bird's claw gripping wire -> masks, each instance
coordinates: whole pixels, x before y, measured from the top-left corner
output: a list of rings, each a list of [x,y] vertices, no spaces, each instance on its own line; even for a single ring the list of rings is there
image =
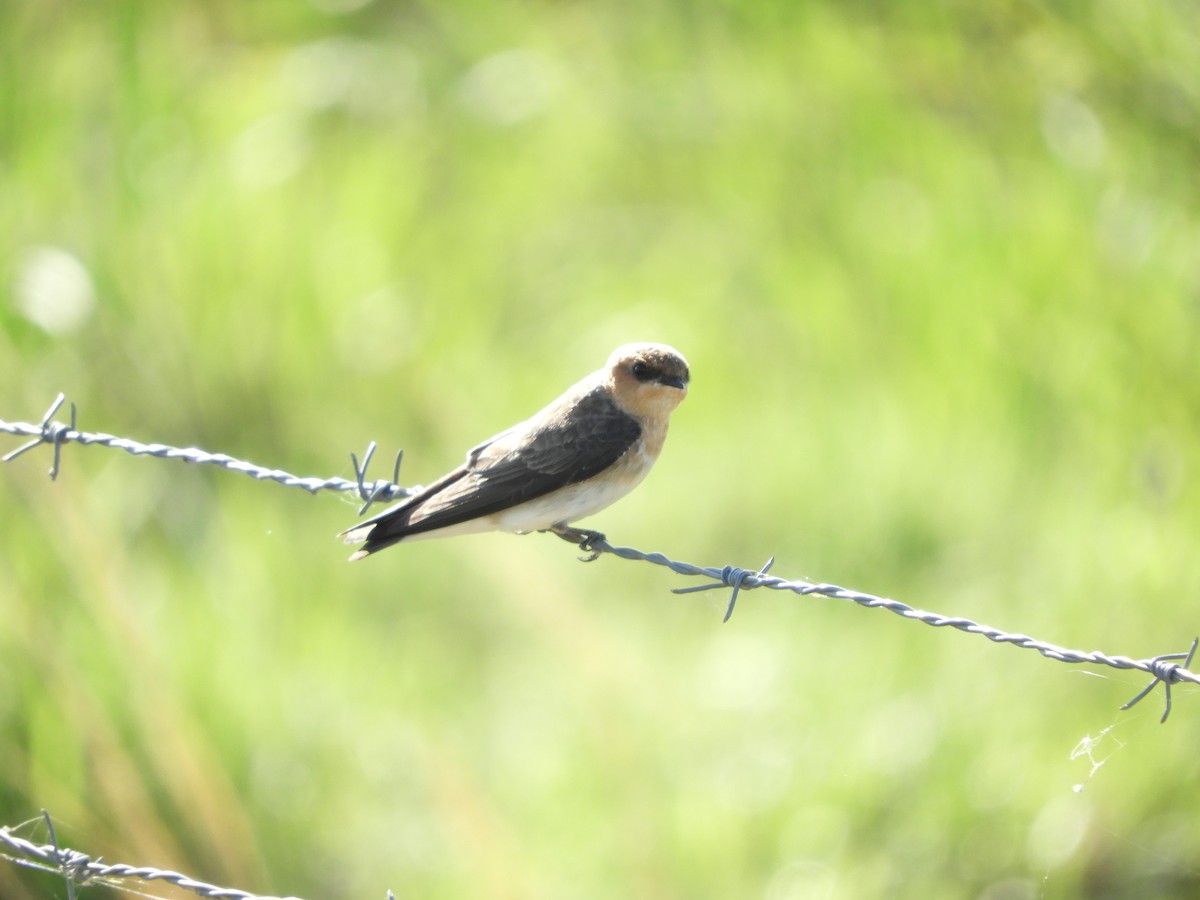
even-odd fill
[[[361,517],[382,493],[391,493],[399,482],[399,472],[403,456],[403,449],[398,450],[394,464],[392,481],[377,480],[368,485],[365,481],[367,468],[377,448],[377,443],[373,441],[368,444],[360,467],[357,455],[351,452],[352,463],[355,473],[359,496],[364,502],[358,513]]]
[[[29,441],[0,458],[0,462],[10,462],[32,449],[44,443],[52,443],[54,450],[53,463],[48,473],[51,480],[55,480],[60,469],[61,447],[67,434],[76,431],[76,407],[73,401],[70,406],[71,415],[69,424],[64,424],[53,421],[53,417],[65,401],[65,394],[60,392],[41,420],[41,432]]]
[[[1160,682],[1164,685],[1165,707],[1160,723],[1165,723],[1170,713],[1172,704],[1171,687],[1180,680],[1177,672],[1188,669],[1200,643],[1200,637],[1196,637],[1187,653],[1165,654],[1149,659],[1153,680],[1133,698],[1121,707],[1122,710],[1128,710],[1149,694]],[[1182,664],[1173,662],[1173,660],[1183,660]]]
[[[594,530],[580,529],[564,525],[560,525],[544,530],[556,535],[566,541],[577,545],[579,549],[589,555],[578,558],[582,561],[587,562],[595,561],[600,555],[602,551],[596,547],[600,544],[607,545],[606,536],[602,533]]]
[[[727,622],[732,615],[739,592],[743,587],[748,588],[759,587],[759,583],[746,583],[747,579],[752,578],[756,579],[766,575],[775,562],[773,555],[758,572],[730,565],[725,566],[720,572],[717,580],[706,584],[672,589],[673,593],[681,594],[697,592],[726,587],[733,588],[727,609],[722,621]]]

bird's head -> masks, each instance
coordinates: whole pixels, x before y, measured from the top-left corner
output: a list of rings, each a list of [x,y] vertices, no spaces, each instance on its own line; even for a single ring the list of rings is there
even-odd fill
[[[608,360],[607,369],[614,396],[622,406],[635,415],[667,415],[683,400],[687,393],[690,376],[688,364],[682,355],[668,345],[657,343],[625,344],[615,350]]]

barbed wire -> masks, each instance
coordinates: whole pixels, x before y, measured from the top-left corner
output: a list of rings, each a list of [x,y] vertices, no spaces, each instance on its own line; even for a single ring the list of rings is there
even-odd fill
[[[1160,683],[1164,686],[1165,706],[1161,721],[1165,723],[1171,711],[1171,685],[1186,682],[1200,685],[1200,676],[1189,669],[1200,641],[1197,637],[1188,651],[1141,659],[1066,648],[1018,633],[1007,632],[963,618],[921,610],[904,603],[826,583],[787,579],[769,574],[775,558],[756,571],[735,566],[709,567],[674,560],[663,554],[610,544],[603,535],[564,528],[559,534],[590,554],[582,559],[590,561],[603,554],[664,567],[682,576],[708,578],[707,583],[672,589],[680,594],[726,588],[731,592],[723,621],[729,621],[741,591],[763,588],[849,601],[866,608],[879,608],[934,627],[947,627],[1040,653],[1043,657],[1066,663],[1103,665],[1118,669],[1140,671],[1152,677],[1150,683],[1120,709],[1128,709],[1148,695]],[[222,454],[155,443],[149,444],[108,434],[78,431],[74,403],[68,424],[53,420],[66,398],[60,393],[38,423],[0,421],[0,432],[29,437],[29,441],[0,458],[6,463],[43,444],[51,444],[54,454],[49,476],[56,479],[61,463],[61,446],[66,443],[106,446],[134,454],[208,464],[315,493],[324,490],[356,493],[363,502],[360,515],[376,500],[391,501],[420,489],[397,485],[402,451],[396,456],[392,480],[367,481],[366,472],[377,446],[372,441],[360,461],[351,453],[356,479],[301,477]],[[17,864],[60,874],[67,884],[68,900],[76,900],[76,888],[96,884],[152,897],[129,882],[165,882],[203,897],[224,900],[281,900],[236,889],[214,886],[174,871],[145,866],[113,864],[58,845],[50,816],[42,813],[52,843],[38,844],[17,835],[16,830],[28,826],[0,827],[0,843],[11,851],[0,856]]]
[[[1066,648],[1019,633],[1008,632],[967,619],[918,609],[901,602],[825,583],[786,579],[768,574],[774,562],[773,556],[760,570],[748,570],[737,566],[707,567],[672,560],[664,554],[611,545],[602,534],[566,528],[560,534],[591,554],[583,559],[591,561],[603,553],[665,567],[680,575],[706,577],[710,583],[672,589],[677,594],[724,588],[732,591],[723,621],[729,620],[741,591],[762,588],[850,601],[863,607],[885,609],[904,618],[940,628],[948,627],[1020,648],[1034,650],[1046,658],[1066,663],[1102,665],[1117,669],[1140,671],[1152,677],[1149,685],[1121,708],[1128,709],[1146,696],[1160,683],[1164,686],[1164,724],[1171,712],[1171,686],[1184,682],[1200,685],[1200,675],[1189,670],[1200,640],[1198,636],[1186,652],[1139,658]],[[90,434],[76,429],[76,409],[72,403],[70,424],[59,423],[52,419],[66,398],[60,392],[39,423],[10,423],[0,419],[0,431],[31,438],[28,442],[0,458],[6,463],[42,444],[52,444],[55,453],[49,477],[57,477],[63,443],[107,446],[133,454],[182,459],[189,462],[206,463],[316,493],[322,490],[354,492],[364,501],[360,515],[374,502],[407,496],[420,488],[406,488],[396,484],[403,451],[397,454],[392,481],[366,481],[366,471],[375,451],[374,441],[369,445],[361,463],[352,452],[355,481],[339,478],[299,477],[278,469],[269,469],[223,454],[215,454],[195,448],[177,448],[161,444],[147,444],[107,434]]]
[[[672,560],[660,553],[648,553],[632,548],[611,546],[604,540],[593,540],[581,548],[600,553],[611,553],[621,558],[642,561],[666,567],[679,574],[701,576],[714,579],[708,584],[672,589],[674,593],[688,593],[728,587],[732,592],[723,621],[728,621],[733,611],[739,591],[762,587],[850,601],[867,608],[882,608],[906,618],[935,627],[947,627],[983,636],[996,643],[1004,643],[1036,651],[1047,658],[1066,663],[1091,663],[1119,669],[1140,671],[1152,676],[1151,683],[1120,709],[1127,710],[1141,700],[1160,683],[1164,685],[1165,709],[1160,721],[1165,722],[1171,710],[1171,685],[1186,681],[1200,686],[1200,675],[1188,669],[1200,643],[1200,636],[1194,639],[1188,651],[1141,659],[1111,655],[1098,651],[1073,650],[1017,633],[1011,633],[961,617],[953,617],[918,609],[901,602],[829,584],[785,579],[766,574],[775,559],[771,558],[761,570],[753,571],[727,565],[720,569],[697,566]]]
[[[59,846],[52,819],[44,809],[41,817],[21,825],[0,827],[0,842],[14,854],[0,852],[0,856],[20,865],[60,875],[66,883],[68,900],[76,900],[78,887],[98,885],[143,896],[154,896],[128,882],[163,882],[191,892],[201,897],[219,900],[299,900],[294,897],[282,898],[259,895],[238,889],[215,886],[174,871],[148,866],[136,866],[118,863],[109,863],[72,849]],[[44,822],[50,837],[50,844],[38,844],[19,836],[15,832],[39,821]]]
[[[54,452],[53,462],[48,474],[55,481],[60,470],[61,446],[65,443],[79,443],[85,445],[98,445],[121,450],[136,456],[146,455],[200,464],[210,464],[248,475],[258,480],[271,480],[288,487],[298,487],[315,494],[323,490],[356,493],[364,502],[360,515],[374,502],[396,500],[407,496],[420,488],[406,488],[397,484],[403,455],[402,449],[396,456],[391,480],[364,481],[365,472],[376,450],[375,442],[369,443],[360,466],[356,454],[350,453],[357,477],[354,481],[338,477],[301,477],[282,470],[264,467],[225,454],[208,452],[198,448],[179,448],[159,443],[146,443],[105,433],[80,432],[76,427],[77,414],[75,404],[71,403],[69,424],[53,421],[53,417],[65,400],[65,395],[60,392],[39,423],[11,422],[0,420],[0,431],[32,439],[1,457],[0,462],[9,462],[42,444],[52,444]]]

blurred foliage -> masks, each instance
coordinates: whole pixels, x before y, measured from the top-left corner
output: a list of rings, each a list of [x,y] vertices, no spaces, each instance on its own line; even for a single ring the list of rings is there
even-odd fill
[[[1139,657],[1183,649],[1197,630],[1200,563],[1200,16],[1194,3],[737,3],[99,2],[16,0],[0,6],[0,417],[35,421],[59,389],[79,404],[81,428],[220,451],[303,474],[349,474],[348,452],[378,439],[385,456],[403,443],[408,484],[436,478],[473,443],[529,414],[628,340],[667,340],[689,356],[695,379],[658,468],[639,491],[588,523],[622,542],[700,564],[757,566],[774,553],[779,575],[827,580],[1074,646]],[[0,469],[0,822],[13,825],[49,808],[67,846],[260,892],[320,898],[402,897],[1185,898],[1200,892],[1196,693],[1181,689],[1166,727],[1156,698],[1119,714],[1143,678],[1081,669],[831,601],[747,593],[727,626],[719,593],[672,597],[672,575],[609,557],[585,566],[557,539],[488,535],[402,547],[350,568],[332,535],[355,520],[355,505],[181,464],[70,446],[55,484],[43,450]],[[4,898],[63,896],[62,884],[0,865]]]

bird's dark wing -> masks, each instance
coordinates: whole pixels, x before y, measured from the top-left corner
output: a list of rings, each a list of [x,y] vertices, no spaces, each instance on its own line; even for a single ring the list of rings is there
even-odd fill
[[[396,542],[406,536],[451,526],[507,509],[599,474],[618,460],[642,434],[638,422],[618,407],[607,390],[595,388],[581,395],[568,395],[530,420],[471,450],[466,464],[419,493],[352,530],[374,523],[364,548],[368,553]]]
[[[642,432],[639,423],[617,406],[607,391],[597,389],[538,415],[533,421],[540,423],[532,429],[515,429],[472,451],[464,476],[430,497],[411,518],[423,530],[443,527],[495,513],[597,475],[617,461],[636,441]]]

